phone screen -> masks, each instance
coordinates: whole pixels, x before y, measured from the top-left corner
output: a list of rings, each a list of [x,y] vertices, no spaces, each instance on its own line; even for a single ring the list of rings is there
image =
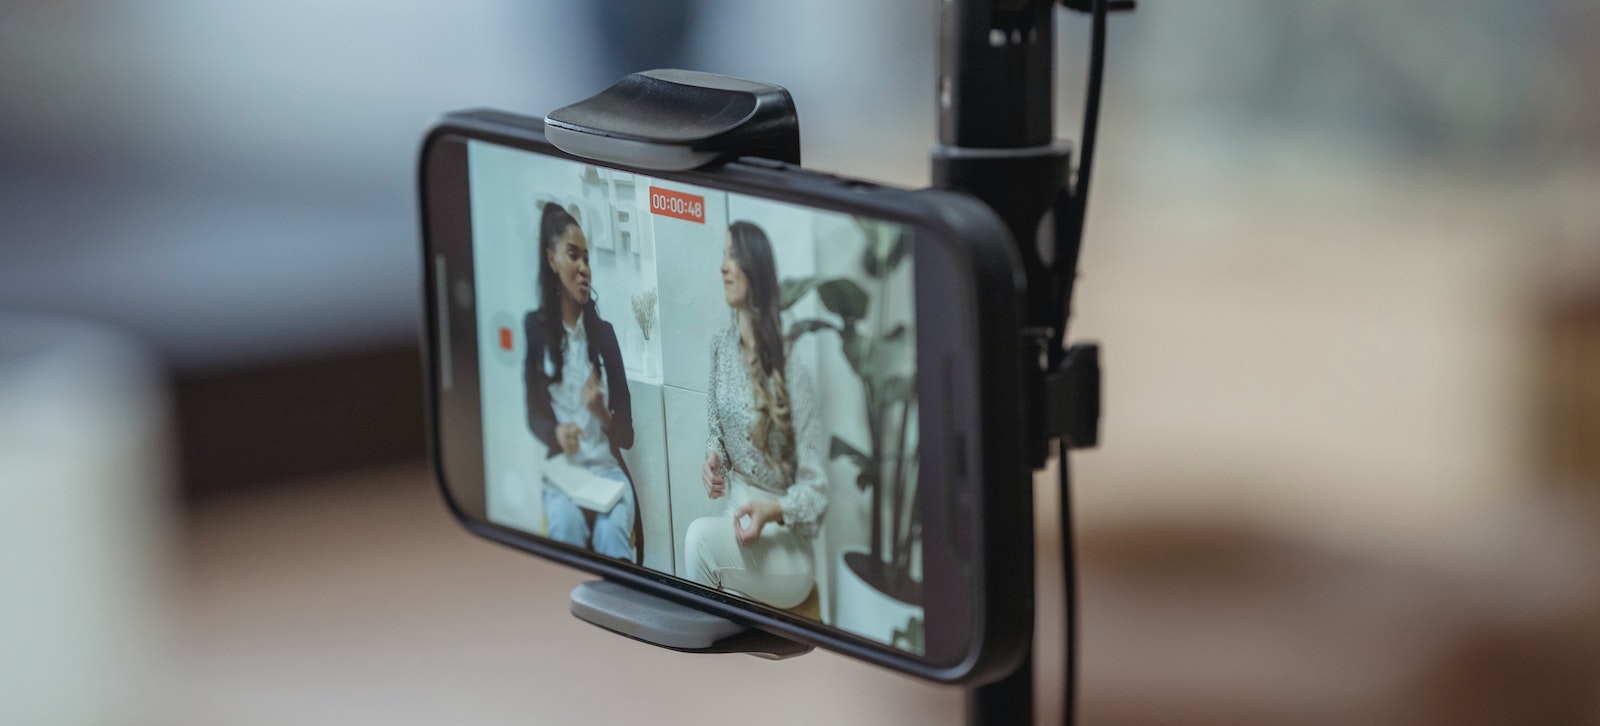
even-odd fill
[[[486,514],[492,523],[643,568],[811,620],[918,655],[925,653],[919,499],[916,308],[912,229],[903,225],[673,182],[474,140],[468,142],[468,180],[477,306]]]

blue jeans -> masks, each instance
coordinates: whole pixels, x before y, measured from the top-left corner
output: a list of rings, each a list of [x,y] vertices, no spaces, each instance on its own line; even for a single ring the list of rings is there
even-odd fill
[[[635,560],[633,537],[635,502],[633,489],[620,469],[613,469],[608,471],[595,472],[597,476],[613,479],[624,484],[622,496],[609,512],[596,514],[592,532],[583,510],[558,488],[548,484],[542,487],[542,503],[548,527],[547,536],[551,539],[574,546],[591,549],[598,554],[631,562]]]

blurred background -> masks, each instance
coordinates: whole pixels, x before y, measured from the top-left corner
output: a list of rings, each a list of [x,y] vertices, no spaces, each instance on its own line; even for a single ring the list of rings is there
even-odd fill
[[[593,92],[628,71],[674,65],[784,84],[798,101],[808,166],[903,185],[925,185],[933,124],[937,3],[932,0],[774,2],[721,0],[472,1],[448,3],[0,1],[0,722],[21,724],[586,723],[758,718],[765,723],[960,723],[961,695],[822,653],[779,664],[663,653],[604,634],[564,614],[576,574],[468,537],[445,514],[422,459],[414,161],[422,130],[443,111],[481,105],[537,114]],[[1600,724],[1600,83],[1600,6],[1587,0],[1144,1],[1138,13],[1113,19],[1099,165],[1077,302],[1077,336],[1104,342],[1108,384],[1102,447],[1073,458],[1083,573],[1082,724]],[[1069,16],[1059,38],[1059,135],[1076,139],[1087,23]],[[1059,595],[1041,591],[1041,659],[1059,661]],[[1044,712],[1059,713],[1059,668],[1042,669]],[[1041,513],[1041,552],[1049,554],[1061,530]],[[1054,498],[1047,474],[1037,483],[1043,513]]]

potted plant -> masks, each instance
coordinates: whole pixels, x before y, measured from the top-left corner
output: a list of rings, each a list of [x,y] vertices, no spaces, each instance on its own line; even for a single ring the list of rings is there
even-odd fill
[[[916,450],[912,440],[916,402],[913,341],[904,322],[890,321],[881,301],[888,298],[891,275],[904,264],[912,241],[897,226],[855,220],[866,242],[860,265],[874,293],[850,277],[820,277],[788,278],[781,283],[784,310],[814,292],[830,316],[793,321],[785,337],[791,342],[807,334],[830,334],[838,336],[845,360],[861,384],[868,441],[862,448],[836,435],[830,439],[829,459],[846,459],[857,469],[856,486],[871,493],[869,546],[842,552],[844,568],[866,585],[894,601],[872,613],[847,614],[842,593],[839,618],[860,616],[872,620],[870,629],[888,643],[896,640],[921,641],[906,634],[921,630],[920,521],[916,481]],[[856,604],[858,609],[874,610],[871,606]]]

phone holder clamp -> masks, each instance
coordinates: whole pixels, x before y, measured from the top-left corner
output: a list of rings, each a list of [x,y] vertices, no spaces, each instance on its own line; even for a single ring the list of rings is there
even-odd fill
[[[800,161],[799,122],[793,99],[784,87],[715,74],[671,69],[661,69],[630,74],[594,96],[551,112],[545,118],[545,137],[558,148],[573,156],[655,170],[682,171],[741,156],[754,156],[797,165]]]
[[[699,609],[679,604],[629,587],[614,581],[598,580],[580,584],[570,593],[570,611],[578,618],[607,630],[643,642],[681,652],[698,653],[744,653],[771,660],[781,660],[809,653],[813,648],[779,636],[745,626]]]
[[[1060,438],[1065,448],[1078,449],[1094,448],[1098,444],[1101,409],[1101,376],[1098,343],[1080,343],[1071,346],[1055,369],[1043,375],[1040,380],[1045,405],[1043,430],[1048,438]]]
[[[799,123],[792,97],[784,87],[720,75],[682,70],[663,69],[631,74],[594,96],[548,113],[545,120],[545,137],[558,148],[575,157],[651,170],[684,171],[736,157],[757,157],[798,165],[800,161]],[[615,581],[601,580],[580,584],[569,594],[572,615],[614,633],[676,651],[696,653],[743,653],[776,660],[802,655],[814,648],[699,609],[649,594]]]

